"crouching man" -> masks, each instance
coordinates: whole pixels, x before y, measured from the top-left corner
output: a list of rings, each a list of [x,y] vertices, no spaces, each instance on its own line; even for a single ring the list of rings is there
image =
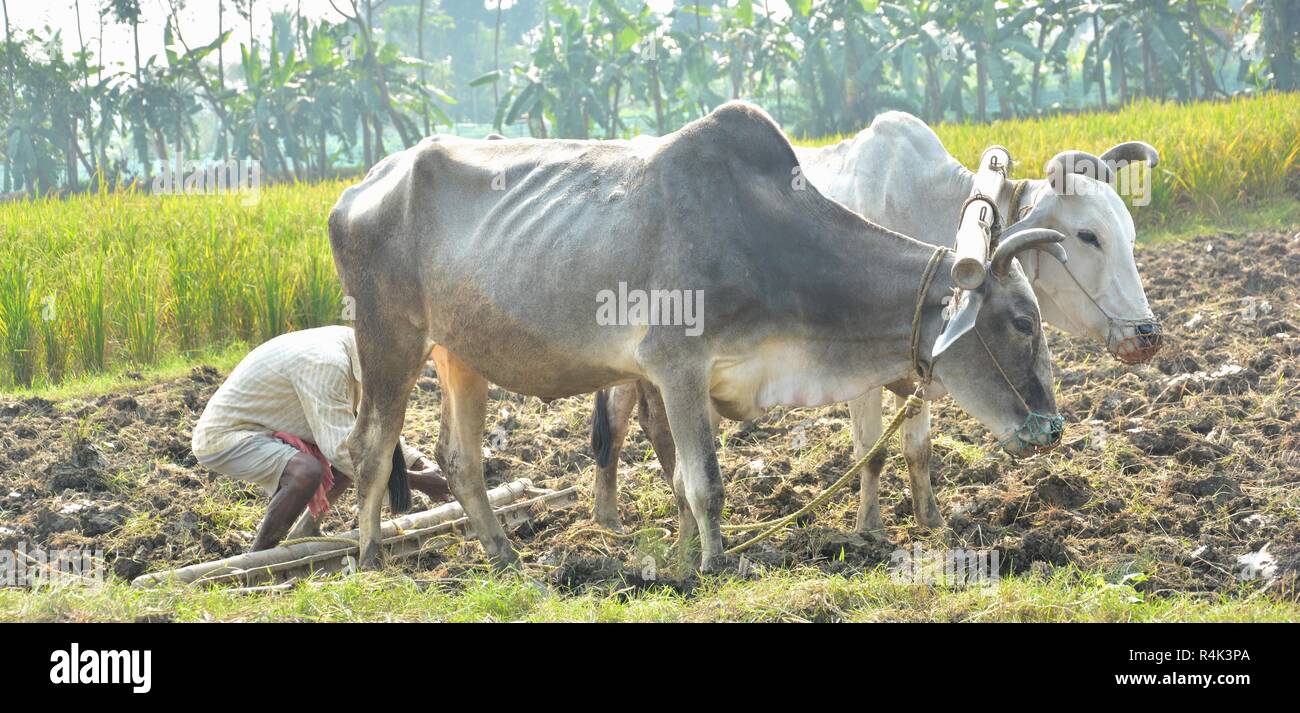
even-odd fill
[[[307,508],[293,537],[318,533],[317,523],[335,500],[353,483],[354,465],[344,443],[354,425],[360,397],[360,369],[353,329],[341,325],[286,333],[253,349],[237,366],[207,404],[193,431],[192,449],[200,464],[213,472],[258,485],[272,498],[251,549],[255,551],[276,546]],[[389,499],[409,498],[405,481],[439,503],[452,497],[447,483],[432,461],[403,441],[395,448]],[[404,510],[410,503],[393,502],[395,510]]]

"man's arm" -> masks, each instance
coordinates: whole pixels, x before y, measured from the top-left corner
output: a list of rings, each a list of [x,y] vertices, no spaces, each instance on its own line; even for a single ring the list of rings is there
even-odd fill
[[[427,470],[432,467],[434,461],[420,451],[409,445],[403,437],[400,442],[403,452],[405,461],[408,469],[414,471],[422,471]]]

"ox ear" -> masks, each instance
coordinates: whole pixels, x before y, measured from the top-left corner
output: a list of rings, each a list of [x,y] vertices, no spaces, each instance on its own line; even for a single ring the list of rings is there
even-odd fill
[[[957,307],[955,312],[936,341],[932,350],[930,359],[932,363],[958,339],[972,329],[975,325],[978,314],[984,300],[983,293],[978,290],[961,292],[961,301]]]

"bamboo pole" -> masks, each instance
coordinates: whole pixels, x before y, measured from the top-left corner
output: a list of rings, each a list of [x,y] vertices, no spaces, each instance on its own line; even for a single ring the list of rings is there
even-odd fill
[[[338,572],[354,567],[359,531],[355,529],[324,541],[308,541],[161,572],[142,575],[133,580],[134,587],[149,588],[170,581],[207,584],[236,582],[251,586],[280,582],[314,573]],[[443,534],[472,535],[468,520],[459,503],[451,502],[429,510],[386,521],[381,528],[383,557],[387,562],[415,555],[429,538]],[[534,488],[529,479],[518,479],[487,491],[487,495],[498,516],[507,527],[520,524],[545,511],[564,508],[577,502],[577,494],[575,488],[553,491]]]
[[[957,257],[951,272],[952,280],[960,287],[967,290],[979,288],[985,279],[994,226],[997,222],[997,207],[1006,188],[1010,161],[1009,152],[1003,146],[994,145],[985,150],[981,157],[969,199],[963,209],[956,235],[955,248]]]

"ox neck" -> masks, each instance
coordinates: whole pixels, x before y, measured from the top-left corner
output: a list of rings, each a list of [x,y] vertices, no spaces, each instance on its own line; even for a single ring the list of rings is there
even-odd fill
[[[863,240],[840,241],[857,249],[852,261],[860,265],[861,293],[867,301],[859,305],[855,333],[848,342],[857,344],[852,353],[843,356],[849,363],[864,359],[874,363],[861,365],[895,380],[914,376],[917,358],[929,366],[931,347],[941,330],[943,301],[951,288],[950,272],[954,258],[950,251],[941,252],[931,270],[932,276],[923,295],[918,293],[937,247],[867,224],[860,226]],[[922,303],[918,322],[914,327],[918,297]],[[914,331],[919,344],[917,351],[913,352]]]

